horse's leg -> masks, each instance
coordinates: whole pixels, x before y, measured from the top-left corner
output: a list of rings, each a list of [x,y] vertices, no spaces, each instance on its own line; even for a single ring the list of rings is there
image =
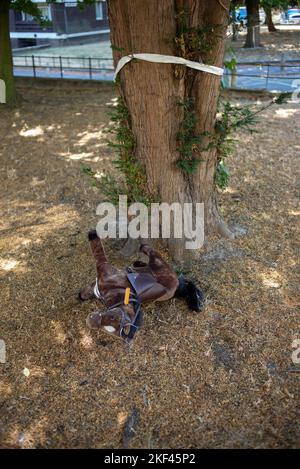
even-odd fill
[[[174,295],[179,284],[177,276],[173,269],[164,260],[159,252],[153,249],[151,245],[144,243],[140,246],[140,251],[147,255],[149,259],[148,266],[155,277],[158,283],[162,285],[166,290],[167,294],[162,296],[162,300],[170,298]]]
[[[169,298],[173,296],[184,298],[187,302],[190,309],[196,311],[201,311],[204,301],[204,295],[200,289],[196,286],[194,282],[183,277],[178,278],[176,274],[173,270],[163,259],[159,252],[155,251],[149,244],[141,244],[140,250],[149,257],[149,266],[156,278],[158,283],[159,283],[165,287],[169,294]],[[165,296],[161,299],[165,300]]]
[[[101,241],[97,234],[96,230],[91,230],[88,234],[89,239],[91,248],[96,264],[97,276],[99,280],[107,271],[111,269],[111,267],[109,264]],[[95,283],[89,285],[79,292],[79,296],[80,300],[85,301],[91,299],[95,297],[94,291]]]
[[[108,260],[107,258],[101,241],[97,234],[96,230],[93,230],[89,231],[88,236],[90,243],[91,249],[96,262],[96,269],[98,277],[100,277],[104,264],[108,264]]]
[[[96,230],[91,230],[88,235],[92,252],[96,263],[96,269],[98,282],[98,286],[101,296],[105,296],[108,291],[112,290],[117,287],[122,287],[125,281],[125,289],[128,282],[125,272],[122,274],[119,270],[112,266],[107,257],[104,250],[101,239],[98,236]]]

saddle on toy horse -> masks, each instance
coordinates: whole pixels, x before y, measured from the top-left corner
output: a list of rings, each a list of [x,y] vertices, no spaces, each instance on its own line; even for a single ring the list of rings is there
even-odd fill
[[[92,329],[101,329],[128,342],[132,340],[136,332],[142,323],[142,315],[141,304],[156,301],[165,301],[175,297],[184,298],[191,310],[200,311],[204,300],[203,294],[192,281],[186,279],[182,276],[178,277],[172,268],[164,261],[159,252],[155,251],[149,244],[142,243],[139,250],[149,257],[149,264],[139,261],[134,262],[133,266],[121,271],[113,267],[108,261],[101,241],[97,234],[96,230],[91,230],[88,235],[92,252],[96,262],[97,277],[96,282],[88,286],[79,293],[79,298],[83,301],[94,298],[99,299],[107,308],[104,312],[99,310],[87,315],[87,325]]]

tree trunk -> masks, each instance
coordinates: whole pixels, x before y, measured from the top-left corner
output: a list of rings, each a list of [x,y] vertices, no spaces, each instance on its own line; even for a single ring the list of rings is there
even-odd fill
[[[184,116],[183,106],[177,106],[180,101],[192,98],[196,120],[194,132],[198,135],[204,132],[215,132],[216,116],[220,85],[220,77],[175,65],[150,63],[142,61],[133,61],[120,71],[120,90],[130,114],[132,130],[136,140],[135,156],[145,167],[149,192],[159,196],[161,201],[169,203],[204,203],[206,235],[216,230],[224,234],[231,235],[218,212],[214,179],[217,162],[216,149],[212,148],[200,154],[201,161],[195,173],[187,174],[177,167],[176,163],[180,157],[177,140],[178,132]],[[225,42],[225,34],[228,24],[229,1],[193,0],[109,0],[108,4],[112,43],[115,66],[121,57],[130,53],[155,53],[175,56],[184,55],[185,45],[179,50],[175,40],[179,33],[178,19],[186,9],[186,19],[189,28],[211,28],[210,44],[212,48],[203,47],[203,51],[196,57],[185,57],[219,67],[223,66]],[[195,251],[185,249],[185,240],[173,239],[168,240],[169,251],[176,261],[185,261],[198,256]],[[123,48],[121,52],[116,48]]]
[[[12,52],[11,47],[9,27],[9,18],[10,0],[1,0],[0,3],[0,79],[4,81],[6,90],[6,103],[10,104],[14,104],[16,100],[16,92],[13,71]]]
[[[237,41],[238,37],[238,26],[236,22],[236,0],[232,0],[231,5],[231,11],[232,29],[232,41]]]
[[[273,22],[272,15],[272,9],[266,8],[263,10],[265,11],[266,19],[266,24],[268,27],[268,31],[271,32],[276,32],[277,30]]]
[[[247,11],[247,34],[246,41],[244,47],[248,48],[261,47],[260,40],[260,28],[259,5],[259,0],[245,0]]]

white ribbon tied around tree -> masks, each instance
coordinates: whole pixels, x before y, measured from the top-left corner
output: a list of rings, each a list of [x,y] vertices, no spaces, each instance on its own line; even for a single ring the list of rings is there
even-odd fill
[[[179,64],[184,65],[190,68],[220,76],[222,76],[224,72],[223,69],[215,66],[207,65],[201,63],[188,60],[181,57],[171,56],[167,55],[144,53],[137,53],[128,55],[121,58],[118,63],[115,72],[115,79],[123,67],[133,59],[137,59],[146,61],[150,62],[172,64]]]

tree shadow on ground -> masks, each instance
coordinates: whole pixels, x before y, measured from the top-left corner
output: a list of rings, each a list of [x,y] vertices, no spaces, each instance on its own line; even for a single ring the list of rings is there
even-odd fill
[[[67,92],[54,90],[50,93],[28,90],[27,100],[18,111],[0,114],[2,133],[1,160],[3,213],[1,231],[1,275],[2,307],[0,319],[0,335],[7,345],[7,363],[2,365],[0,437],[4,446],[29,448],[90,447],[123,447],[125,422],[137,408],[139,417],[135,432],[126,444],[130,447],[162,448],[167,447],[292,447],[297,444],[298,430],[295,426],[298,399],[297,374],[291,372],[291,344],[297,332],[296,221],[296,153],[299,107],[285,105],[289,115],[267,112],[258,137],[244,137],[232,166],[232,180],[229,190],[221,196],[221,205],[225,215],[247,227],[247,234],[231,243],[218,240],[217,247],[203,249],[202,261],[191,267],[189,274],[206,290],[207,300],[203,313],[191,313],[179,299],[146,308],[144,325],[131,348],[100,333],[89,332],[85,325],[85,316],[96,307],[96,301],[80,304],[76,297],[79,289],[94,278],[95,272],[86,237],[86,231],[96,223],[95,209],[101,198],[80,171],[81,160],[66,155],[88,154],[88,162],[100,171],[111,157],[104,146],[102,131],[105,118],[104,105],[114,97],[112,91],[77,94],[72,88]],[[124,267],[127,263],[118,257],[111,243],[107,242],[108,255],[115,264]],[[24,368],[29,369],[29,376],[23,375]],[[287,149],[285,143],[288,138],[291,146]],[[227,255],[235,251],[242,255]]]

